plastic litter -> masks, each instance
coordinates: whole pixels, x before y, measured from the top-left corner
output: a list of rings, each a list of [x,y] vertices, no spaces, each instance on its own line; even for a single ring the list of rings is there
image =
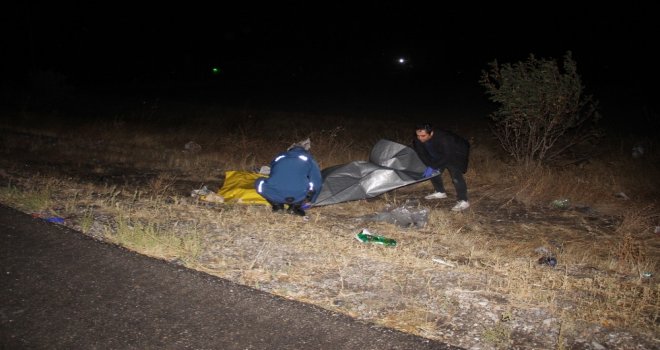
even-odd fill
[[[615,197],[625,200],[630,200],[630,198],[623,192],[619,192],[615,194]]]
[[[429,208],[420,207],[414,202],[407,202],[403,205],[398,207],[390,208],[389,205],[381,212],[364,216],[361,219],[365,222],[388,222],[404,228],[414,227],[421,228],[425,227],[428,221]]]
[[[58,217],[47,217],[49,218],[44,218],[44,220],[48,221],[48,222],[60,224],[64,224],[65,221],[64,218]]]
[[[208,186],[202,186],[202,188],[195,190],[191,191],[191,197],[198,197],[202,196],[207,195],[212,192],[206,187]]]
[[[387,246],[396,246],[397,242],[393,239],[384,236],[371,234],[366,228],[361,231],[354,236],[359,241],[363,243],[372,243],[379,244]]]
[[[545,256],[550,256],[552,253],[546,247],[542,246],[535,249],[535,251],[536,253],[541,254]]]
[[[443,265],[452,267],[456,267],[456,264],[452,263],[440,258],[433,258],[432,261]]]
[[[65,219],[61,217],[57,216],[51,216],[41,213],[34,213],[33,212],[32,217],[41,219],[48,222],[60,224],[64,224],[65,223]]]
[[[539,246],[541,247],[537,247],[534,251],[537,253],[542,255],[542,257],[538,259],[538,263],[541,265],[546,265],[554,268],[557,264],[557,260],[551,250],[543,246]]]
[[[217,194],[213,192],[208,193],[208,194],[200,196],[200,200],[207,202],[218,203],[224,203],[224,198],[220,195]]]
[[[191,191],[191,197],[196,198],[198,198],[203,201],[215,203],[224,203],[224,197],[208,189],[206,185],[201,188],[196,190]]]
[[[651,278],[653,274],[650,272],[643,272],[642,275],[642,277],[647,278]]]
[[[570,206],[570,200],[566,198],[561,198],[563,199],[557,199],[551,202],[551,204],[554,208],[561,209],[568,209]]]
[[[193,141],[188,141],[190,142],[186,143],[184,147],[185,151],[189,152],[190,153],[196,153],[200,151],[201,151],[202,147],[198,144]]]
[[[555,257],[541,257],[538,261],[538,263],[542,265],[546,265],[554,268],[557,264],[557,261]]]

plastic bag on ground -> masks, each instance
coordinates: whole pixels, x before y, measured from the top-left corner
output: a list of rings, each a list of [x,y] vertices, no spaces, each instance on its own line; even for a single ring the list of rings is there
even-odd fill
[[[411,202],[406,202],[404,205],[391,208],[388,204],[384,211],[374,214],[367,215],[360,218],[365,222],[388,222],[404,228],[414,227],[421,228],[425,227],[428,221],[429,209],[416,205],[416,201]]]

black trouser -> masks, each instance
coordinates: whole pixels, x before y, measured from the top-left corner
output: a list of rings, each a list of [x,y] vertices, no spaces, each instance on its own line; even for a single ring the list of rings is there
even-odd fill
[[[446,168],[449,172],[457,194],[457,199],[460,200],[468,201],[467,192],[467,185],[461,171],[455,168],[451,167]],[[446,191],[443,184],[442,175],[445,169],[441,169],[441,174],[432,178],[431,181],[436,192],[441,192],[445,193]]]
[[[287,198],[288,210],[286,210],[290,213],[300,215],[305,215],[305,213],[302,207],[303,202],[291,203],[293,199],[289,200],[289,198]],[[278,211],[284,210],[284,207],[285,203],[279,203],[273,202],[267,199],[267,200],[272,207],[273,211],[277,212]]]

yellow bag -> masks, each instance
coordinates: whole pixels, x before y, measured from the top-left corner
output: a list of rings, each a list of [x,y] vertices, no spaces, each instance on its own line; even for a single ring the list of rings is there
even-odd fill
[[[225,178],[223,186],[218,190],[218,194],[222,196],[226,202],[235,202],[243,204],[257,204],[270,205],[265,198],[258,194],[254,186],[256,179],[262,177],[268,177],[258,173],[243,171],[225,171]]]

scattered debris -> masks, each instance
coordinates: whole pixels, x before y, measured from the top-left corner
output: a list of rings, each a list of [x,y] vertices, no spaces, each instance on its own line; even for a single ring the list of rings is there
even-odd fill
[[[452,267],[456,267],[456,264],[452,263],[440,258],[433,258],[432,261],[433,261],[440,264]]]
[[[553,254],[545,247],[543,246],[536,248],[534,251],[539,254],[546,256],[549,256]]]
[[[382,221],[394,224],[404,228],[414,227],[421,228],[425,227],[428,221],[429,208],[421,208],[414,202],[407,202],[403,205],[398,207],[391,208],[389,204],[385,207],[384,211],[374,214],[367,215],[360,218],[363,222],[377,222]]]
[[[195,197],[196,198],[202,196],[207,195],[212,192],[204,185],[200,189],[194,190],[191,193],[191,197]]]
[[[191,141],[187,143],[186,143],[184,147],[185,151],[183,152],[196,153],[198,152],[202,149],[201,145],[198,144],[192,141]]]
[[[541,265],[545,265],[550,266],[554,268],[557,264],[557,260],[554,255],[550,250],[543,246],[539,247],[534,250],[537,253],[542,255],[542,257],[538,259],[538,263]]]
[[[629,200],[630,198],[623,192],[619,192],[615,194],[615,197],[620,198],[624,200]]]
[[[569,199],[565,198],[561,198],[563,199],[558,199],[551,202],[551,204],[554,208],[561,209],[567,209],[570,207],[570,203]]]
[[[49,217],[44,219],[45,220],[52,223],[63,224],[65,223],[65,219],[60,217]]]
[[[557,264],[557,261],[555,257],[541,257],[538,261],[539,264],[543,265],[547,265],[554,268]]]
[[[60,224],[64,224],[65,223],[65,219],[61,217],[57,216],[51,216],[47,214],[39,213],[34,213],[33,212],[32,217],[41,219],[48,222]]]
[[[386,236],[375,235],[371,233],[365,228],[354,236],[359,241],[363,243],[372,243],[379,244],[387,246],[396,246],[397,242],[393,239],[385,237]]]
[[[201,195],[199,199],[206,202],[217,203],[224,203],[224,198],[220,195],[216,193],[212,192],[211,192],[207,194],[202,196]]]
[[[224,203],[224,197],[208,189],[206,185],[201,188],[196,190],[191,191],[191,197],[207,202],[216,203]]]

